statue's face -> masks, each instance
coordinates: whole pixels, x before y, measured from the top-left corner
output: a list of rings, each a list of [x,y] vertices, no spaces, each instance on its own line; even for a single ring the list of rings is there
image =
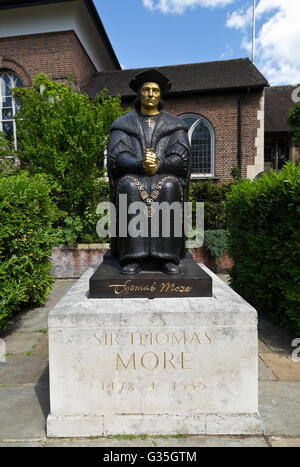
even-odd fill
[[[141,91],[141,107],[147,110],[156,110],[160,101],[161,94],[160,87],[157,83],[152,82],[148,82],[143,84]]]

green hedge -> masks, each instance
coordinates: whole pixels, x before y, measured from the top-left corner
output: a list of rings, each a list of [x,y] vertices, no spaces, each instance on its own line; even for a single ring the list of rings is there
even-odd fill
[[[29,177],[25,171],[12,175],[8,175],[3,172],[0,176],[0,297],[0,329],[5,329],[10,323],[15,312],[32,304],[41,304],[45,301],[54,279],[49,273],[51,266],[49,259],[53,246],[57,243],[58,233],[51,226],[55,216],[55,211],[49,196],[50,187],[40,175]]]
[[[235,262],[231,272],[231,286],[244,298],[256,307],[258,311],[265,310],[277,318],[281,325],[300,335],[300,166],[296,167],[291,163],[287,163],[282,171],[278,175],[274,172],[265,175],[260,179],[252,181],[246,180],[232,187],[232,191],[228,196],[227,206],[229,235],[228,239],[229,253]]]
[[[226,229],[227,220],[226,207],[226,195],[231,191],[232,184],[216,185],[209,181],[203,182],[190,182],[189,201],[196,202],[204,202],[204,226],[205,230],[213,230]]]

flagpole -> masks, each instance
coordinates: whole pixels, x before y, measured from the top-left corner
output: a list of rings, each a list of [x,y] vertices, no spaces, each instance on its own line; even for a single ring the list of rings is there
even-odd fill
[[[252,36],[252,61],[254,65],[255,57],[255,16],[256,0],[253,0],[253,19]]]

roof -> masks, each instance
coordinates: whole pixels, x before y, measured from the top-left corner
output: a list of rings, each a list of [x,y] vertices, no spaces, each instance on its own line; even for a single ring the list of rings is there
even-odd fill
[[[231,60],[218,61],[170,66],[156,67],[155,68],[166,75],[172,82],[172,89],[168,94],[204,92],[219,90],[227,90],[256,87],[263,87],[268,86],[268,82],[248,58]],[[133,96],[134,92],[130,89],[128,85],[130,81],[135,75],[149,69],[147,68],[134,69],[108,72],[98,72],[87,81],[81,89],[91,97],[93,97],[105,87],[110,95]]]
[[[121,68],[120,64],[108,37],[108,36],[95,6],[93,0],[83,0],[90,14],[91,18],[95,25],[99,34],[101,37],[105,45],[107,50],[111,57],[116,67],[120,70]],[[75,0],[11,0],[0,0],[0,10],[5,9],[10,9],[24,7],[36,6],[46,4],[60,3],[73,1]]]
[[[269,87],[265,92],[265,132],[285,132],[289,130],[289,126],[286,121],[286,114],[288,113],[289,109],[295,106],[295,103],[292,99],[292,94],[296,87],[290,85],[288,86],[279,86]]]

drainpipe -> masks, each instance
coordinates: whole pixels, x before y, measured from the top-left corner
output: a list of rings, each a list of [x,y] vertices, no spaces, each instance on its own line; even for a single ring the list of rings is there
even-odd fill
[[[237,144],[237,165],[239,169],[239,170],[241,174],[242,168],[242,103],[243,99],[249,95],[250,93],[250,88],[247,88],[247,92],[239,97],[237,104],[238,106],[238,113]]]

